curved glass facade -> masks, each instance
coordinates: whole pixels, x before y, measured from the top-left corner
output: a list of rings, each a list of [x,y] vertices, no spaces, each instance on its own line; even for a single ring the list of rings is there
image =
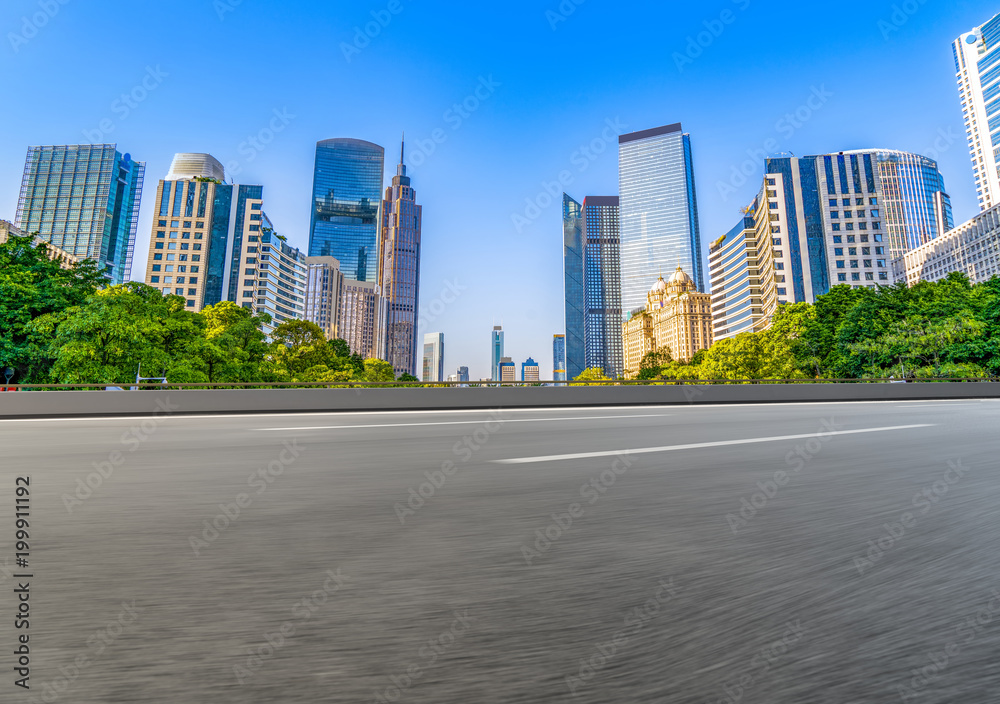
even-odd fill
[[[379,209],[381,204],[384,166],[384,149],[376,144],[354,139],[331,139],[317,143],[313,191],[313,204],[310,229],[309,256],[332,256],[339,260],[343,274],[359,281],[374,282],[378,281],[380,224]]]

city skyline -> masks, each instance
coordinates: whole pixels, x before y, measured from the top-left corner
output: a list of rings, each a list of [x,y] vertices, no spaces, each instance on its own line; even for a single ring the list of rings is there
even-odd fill
[[[11,113],[3,163],[19,163],[30,144],[75,144],[86,138],[119,143],[154,174],[164,174],[174,153],[188,150],[215,154],[227,165],[236,163],[236,182],[262,184],[269,194],[267,212],[292,245],[307,248],[307,212],[315,142],[336,134],[390,144],[403,128],[414,135],[415,171],[421,178],[422,203],[436,212],[425,225],[437,240],[424,254],[422,306],[434,304],[449,281],[464,292],[419,331],[445,330],[455,359],[471,365],[473,379],[489,375],[481,341],[491,318],[506,319],[510,355],[519,360],[533,354],[550,373],[548,355],[537,356],[563,328],[558,206],[548,206],[519,233],[508,217],[520,212],[565,170],[572,176],[572,193],[614,193],[617,175],[614,122],[631,131],[679,119],[692,135],[704,257],[708,244],[729,230],[759,186],[764,160],[755,156],[746,176],[741,167],[757,151],[809,154],[876,148],[912,151],[939,160],[959,223],[979,211],[962,125],[951,42],[989,19],[998,9],[986,3],[965,3],[960,9],[924,6],[900,24],[889,9],[848,2],[851,21],[835,20],[808,51],[776,59],[784,84],[763,99],[742,95],[739,115],[719,108],[731,100],[733,89],[762,67],[756,60],[734,68],[732,61],[764,26],[778,32],[791,18],[734,3],[735,23],[704,46],[688,44],[715,16],[704,9],[686,8],[673,16],[664,55],[624,81],[618,80],[622,63],[598,67],[586,86],[603,86],[592,100],[580,88],[559,88],[530,69],[548,53],[559,54],[574,35],[608,19],[588,4],[553,31],[541,8],[502,22],[517,35],[536,36],[552,45],[514,64],[491,37],[467,65],[426,86],[425,93],[365,97],[356,109],[337,110],[333,119],[313,93],[305,103],[295,91],[302,82],[278,83],[266,60],[235,52],[250,62],[269,91],[260,110],[235,109],[234,91],[246,82],[237,79],[196,110],[220,110],[221,121],[196,120],[177,130],[183,112],[170,104],[182,88],[201,88],[207,77],[194,78],[193,66],[165,63],[172,54],[156,37],[131,62],[110,64],[106,84],[121,87],[107,96],[81,74],[63,91],[75,110],[62,112],[43,95],[33,115]],[[74,27],[120,21],[142,23],[149,14],[170,26],[171,16],[145,8],[98,8],[89,15],[69,4],[27,44],[5,50],[3,84],[13,93],[48,77],[60,55],[56,45]],[[354,91],[403,51],[441,53],[409,45],[406,36],[430,21],[425,12],[404,11],[373,45],[332,71]],[[887,114],[876,115],[856,96],[847,75],[855,64],[875,61],[901,80],[878,88]],[[481,243],[469,243],[467,222],[486,226],[481,240],[530,247],[535,257],[514,269],[485,257]],[[262,19],[245,3],[219,19],[211,8],[193,5],[224,39]],[[139,281],[153,209],[150,182],[143,198],[132,277]],[[20,175],[18,167],[0,174],[0,216],[13,220]],[[352,11],[333,23],[334,35],[349,43],[366,13]],[[453,174],[482,172],[486,166],[496,184],[488,198]],[[147,94],[126,114],[111,107],[119,92],[126,93],[140,85]],[[13,2],[0,17],[13,31],[35,3]],[[308,39],[314,30],[292,20],[268,16],[278,37],[294,27]],[[446,111],[480,88],[477,110]],[[622,59],[639,66],[646,50],[634,41]],[[318,50],[305,44],[290,60],[303,61]],[[390,99],[397,105],[413,97],[405,111],[385,111]],[[528,86],[522,105],[509,89]],[[865,46],[866,57],[856,56],[848,47]],[[482,219],[488,202],[497,216]],[[103,48],[86,48],[87,56],[101,55]],[[331,58],[344,59],[334,45]],[[592,142],[609,139],[603,150]],[[39,63],[43,51],[55,57]],[[402,81],[385,76],[393,88]],[[444,141],[431,137],[440,128]]]

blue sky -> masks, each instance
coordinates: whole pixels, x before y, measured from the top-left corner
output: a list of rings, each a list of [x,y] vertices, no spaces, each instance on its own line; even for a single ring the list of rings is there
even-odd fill
[[[763,151],[788,151],[801,155],[874,147],[909,150],[938,158],[959,223],[978,212],[954,74],[950,41],[1000,11],[1000,2],[844,0],[834,6],[778,0],[711,0],[699,3],[647,3],[601,0],[458,4],[417,0],[330,3],[310,0],[178,0],[168,3],[137,3],[132,0],[5,0],[0,11],[0,92],[5,98],[0,124],[0,219],[14,219],[25,150],[29,145],[109,141],[148,164],[133,273],[142,280],[157,181],[165,175],[175,151],[206,152],[238,167],[237,182],[263,184],[266,211],[292,244],[307,247],[314,142],[333,137],[357,137],[386,146],[388,175],[394,173],[400,133],[406,130],[413,183],[424,210],[421,302],[428,331],[446,334],[446,370],[468,365],[474,378],[489,376],[490,332],[495,321],[505,326],[507,352],[519,364],[530,355],[551,375],[551,336],[564,330],[560,198],[535,211],[564,170],[573,180],[566,190],[574,197],[617,194],[617,144],[604,139],[609,121],[632,131],[679,121],[692,136],[703,245],[729,231],[760,185]],[[743,181],[737,171],[753,155],[752,174]],[[450,285],[460,291],[456,301],[440,295]]]

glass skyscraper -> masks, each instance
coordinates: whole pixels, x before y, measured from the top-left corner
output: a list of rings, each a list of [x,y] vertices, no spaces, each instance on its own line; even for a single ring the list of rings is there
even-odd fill
[[[421,380],[427,382],[440,382],[445,381],[444,368],[444,333],[427,333],[424,337],[423,367]]]
[[[626,311],[644,307],[649,286],[665,271],[673,271],[678,265],[691,273],[699,291],[705,292],[705,278],[702,257],[690,135],[682,132],[680,123],[619,136],[619,163],[621,235],[621,272],[622,306]]]
[[[15,222],[18,227],[77,257],[95,260],[114,285],[130,281],[133,253],[145,167],[145,163],[133,161],[130,155],[119,152],[114,144],[41,146],[28,148]]]
[[[965,121],[978,198],[982,211],[1000,203],[1000,174],[997,169],[1000,158],[1000,49],[1000,13],[981,26],[961,35],[953,44],[956,74]]]
[[[309,256],[333,256],[340,262],[343,275],[362,282],[378,282],[380,225],[379,210],[382,200],[384,161],[384,150],[381,146],[357,139],[331,139],[317,143],[315,164],[309,248]]]
[[[582,205],[564,193],[563,200],[563,233],[564,237],[565,317],[566,332],[565,349],[565,369],[570,380],[579,375],[586,369],[586,355],[585,336],[586,332],[585,263],[585,244]]]
[[[561,334],[557,334],[553,336],[553,381],[566,381],[566,336]]]
[[[419,306],[419,288],[422,206],[416,204],[414,191],[404,163],[404,150],[401,145],[400,163],[382,204],[381,243],[381,290],[386,310],[383,359],[392,364],[397,377],[404,373],[415,374],[417,359],[417,318]]]
[[[585,243],[584,267],[585,311],[585,368],[601,368],[605,375],[614,379],[623,375],[621,280],[620,273],[620,243],[619,198],[615,196],[587,196],[583,204],[583,235]]]
[[[491,343],[492,361],[492,380],[496,381],[500,381],[500,366],[501,362],[504,357],[504,333],[501,326],[495,326],[492,333]]]

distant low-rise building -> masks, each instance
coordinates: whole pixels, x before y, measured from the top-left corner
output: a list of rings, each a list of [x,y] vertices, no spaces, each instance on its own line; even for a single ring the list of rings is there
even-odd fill
[[[627,352],[627,376],[634,377],[638,374],[643,356],[650,351],[669,350],[674,360],[689,361],[697,351],[710,348],[713,340],[711,310],[711,295],[698,292],[696,282],[680,266],[667,282],[661,276],[647,295],[647,305],[645,310],[635,310],[623,324],[624,347]]]
[[[502,357],[499,363],[499,380],[503,382],[516,382],[516,366],[511,357]]]
[[[540,369],[538,364],[530,356],[522,365],[522,382],[536,382],[540,381]]]
[[[59,262],[62,268],[67,269],[73,266],[79,259],[79,258],[46,241],[43,238],[35,236],[33,240],[35,245],[45,245],[47,251],[50,259]],[[0,244],[7,242],[10,237],[23,237],[28,235],[8,221],[0,220]]]
[[[943,235],[908,252],[893,262],[896,279],[900,281],[904,280],[911,286],[921,281],[939,281],[954,271],[967,274],[972,283],[980,283],[1000,274],[1000,205],[991,208]]]

